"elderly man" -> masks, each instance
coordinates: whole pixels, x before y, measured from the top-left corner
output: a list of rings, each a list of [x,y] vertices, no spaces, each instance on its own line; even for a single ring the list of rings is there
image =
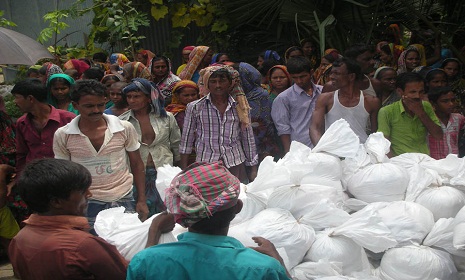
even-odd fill
[[[238,240],[227,236],[230,222],[242,208],[242,203],[238,198],[240,190],[240,182],[220,162],[206,163],[202,162],[192,164],[184,171],[175,177],[166,193],[165,203],[169,211],[174,214],[176,222],[188,228],[188,232],[178,236],[179,241],[155,246],[142,251],[133,258],[128,268],[127,279],[204,279],[289,279],[284,268],[277,260],[282,260],[271,242],[261,237],[254,237],[255,242],[260,246],[252,249],[244,247]]]

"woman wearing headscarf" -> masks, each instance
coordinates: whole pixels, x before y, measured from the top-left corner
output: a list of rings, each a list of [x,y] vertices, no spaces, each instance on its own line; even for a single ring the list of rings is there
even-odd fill
[[[142,78],[134,78],[129,85],[123,88],[123,96],[131,109],[119,116],[120,119],[128,121],[133,124],[139,136],[140,148],[140,154],[146,168],[146,188],[147,204],[151,215],[158,212],[165,210],[162,200],[155,186],[156,176],[156,169],[166,164],[172,165],[180,159],[179,153],[180,131],[173,114],[165,111],[163,97],[154,83]]]
[[[107,74],[122,74],[123,68],[123,67],[125,64],[130,62],[127,57],[123,54],[119,53],[113,53],[109,58],[110,65],[109,69],[110,68],[108,72],[107,70]]]
[[[56,74],[63,73],[63,70],[57,65],[50,62],[47,62],[43,64],[43,65],[39,70],[39,79],[41,79],[44,85],[46,84],[51,75]]]
[[[77,76],[81,77],[84,72],[85,71],[90,68],[90,65],[88,64],[84,61],[76,59],[70,59],[72,60],[68,60],[63,66],[65,70],[69,70],[73,69],[77,71]]]
[[[189,61],[189,57],[190,53],[194,50],[195,46],[187,46],[183,48],[182,53],[182,60],[183,64],[179,66],[177,70],[176,71],[176,75],[179,75],[183,71],[186,66],[188,61]]]
[[[275,156],[279,153],[279,149],[276,143],[277,138],[274,125],[271,116],[271,107],[272,101],[269,99],[268,92],[262,88],[260,83],[261,79],[261,75],[259,71],[250,64],[243,62],[235,66],[239,73],[241,84],[250,107],[251,126],[253,130],[257,152],[260,162],[264,158],[269,155]]]
[[[184,122],[185,112],[187,104],[195,100],[199,99],[199,88],[195,82],[188,80],[182,80],[177,82],[176,82],[173,88],[172,93],[172,102],[165,108],[167,112],[171,112],[175,117],[181,132],[183,127]]]
[[[154,53],[149,50],[141,50],[137,53],[136,57],[136,60],[139,62],[143,63],[149,70],[149,71],[151,70],[152,60],[152,59],[157,56]]]
[[[313,79],[315,84],[320,85],[324,85],[330,80],[329,77],[330,72],[332,68],[332,63],[337,60],[340,56],[339,52],[335,49],[329,49],[325,51],[325,55],[321,58],[321,61],[319,66],[315,71],[313,75]]]
[[[196,46],[189,56],[189,60],[186,66],[183,71],[179,74],[179,78],[183,80],[191,80],[197,83],[199,79],[200,75],[200,70],[204,68],[208,67],[212,60],[213,52],[209,47],[205,46]]]
[[[132,79],[137,78],[141,78],[146,79],[151,81],[152,77],[149,70],[145,66],[145,65],[140,62],[130,62],[126,64],[125,64],[123,68],[123,76],[126,82],[130,83]]]
[[[286,66],[282,65],[275,65],[269,70],[267,74],[267,78],[269,82],[268,87],[266,88],[269,93],[269,97],[272,102],[281,92],[282,92],[288,88],[292,85],[292,80]]]
[[[379,55],[380,61],[381,62],[378,67],[386,66],[391,67],[397,70],[398,66],[398,60],[401,54],[404,50],[404,46],[397,45],[383,41],[383,42],[378,43],[377,48],[376,48]]]
[[[75,82],[73,78],[66,74],[52,74],[46,84],[48,92],[47,101],[48,103],[56,108],[68,111],[78,115],[79,113],[73,106],[71,101],[70,92],[72,86]]]
[[[152,59],[151,65],[152,65],[151,73],[152,77],[152,80],[156,85],[165,99],[165,106],[171,103],[172,95],[172,90],[176,82],[182,80],[178,76],[174,75],[171,70],[171,62],[168,57],[163,56],[159,56]]]
[[[407,72],[411,72],[415,70],[415,68],[419,67],[420,66],[426,66],[426,61],[424,58],[424,48],[423,51],[423,55],[418,47],[414,45],[410,45],[407,49],[403,51],[399,57],[398,62],[398,68],[397,73],[399,74]]]

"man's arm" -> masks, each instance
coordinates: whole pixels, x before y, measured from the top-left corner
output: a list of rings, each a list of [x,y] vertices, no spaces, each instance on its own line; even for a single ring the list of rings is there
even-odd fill
[[[328,96],[334,96],[330,93],[326,93],[321,95],[317,98],[315,109],[312,114],[311,121],[309,129],[310,138],[314,146],[317,145],[325,130],[325,124],[326,104],[327,99],[328,101]]]
[[[282,142],[285,153],[289,152],[291,142],[290,137],[291,132],[290,119],[291,115],[290,114],[290,109],[287,105],[283,97],[278,95],[272,104],[271,116],[276,128]]]
[[[364,97],[366,101],[366,107],[368,110],[370,116],[371,132],[372,133],[376,132],[378,128],[378,113],[381,107],[381,101],[376,97],[369,96],[365,95]]]
[[[184,170],[187,167],[189,155],[192,153],[192,149],[195,141],[195,136],[196,126],[197,126],[194,114],[194,107],[191,103],[187,105],[186,114],[184,120],[183,128],[183,132],[181,136],[181,140],[179,145],[180,161],[180,168]]]
[[[144,165],[142,160],[140,154],[139,150],[135,150],[137,151],[127,152],[130,164],[131,172],[133,174],[134,182],[135,187],[136,185],[137,192],[136,211],[139,215],[139,220],[144,221],[147,219],[149,212],[146,202],[145,175]]]
[[[274,245],[272,242],[262,237],[252,237],[252,238],[256,244],[257,243],[258,247],[252,247],[250,248],[258,252],[269,256],[277,260],[284,268],[288,277],[292,278],[285,266],[284,262],[282,258],[279,254]]]
[[[25,141],[21,128],[17,125],[15,137],[16,149],[16,170],[18,174],[21,172],[24,167],[26,163],[26,159],[28,152],[29,154],[29,149]]]
[[[12,174],[13,174],[15,170],[12,166],[4,164],[0,164],[0,209],[4,207],[6,205],[7,201],[7,192],[8,177]]]
[[[385,138],[390,141],[391,130],[389,114],[386,112],[385,108],[381,108],[379,111],[378,116],[378,127],[377,132],[382,132]],[[389,153],[386,155],[390,158],[394,155],[392,150],[392,146],[391,144]]]
[[[434,113],[434,111],[429,103],[425,102],[424,106],[422,101],[417,100],[403,96],[402,100],[404,105],[409,109],[419,118],[422,123],[426,128],[430,135],[437,140],[441,140],[443,137],[443,132],[441,126],[439,125],[439,121]]]
[[[170,140],[170,148],[173,154],[173,165],[177,165],[180,161],[179,146],[181,138],[181,135],[180,130],[177,124],[176,120],[172,114],[169,115],[170,120],[169,118],[170,126],[169,124],[170,130],[169,138]]]
[[[158,244],[161,234],[169,232],[173,230],[175,225],[174,215],[166,212],[163,212],[153,219],[151,225],[149,229],[148,240],[147,238],[146,248],[153,246]]]
[[[290,149],[291,141],[290,134],[283,134],[279,136],[283,145],[285,155],[286,154],[288,153]]]

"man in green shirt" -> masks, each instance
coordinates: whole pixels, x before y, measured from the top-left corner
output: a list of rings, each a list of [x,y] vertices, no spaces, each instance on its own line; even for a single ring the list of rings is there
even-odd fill
[[[401,100],[380,109],[378,116],[378,131],[383,133],[386,138],[391,141],[391,150],[388,156],[396,156],[405,153],[409,153],[413,152],[429,154],[429,149],[427,145],[427,133],[436,139],[442,139],[443,133],[438,120],[430,103],[422,100],[423,95],[425,94],[423,77],[416,73],[404,73],[398,76],[396,83],[396,89],[401,98]]]

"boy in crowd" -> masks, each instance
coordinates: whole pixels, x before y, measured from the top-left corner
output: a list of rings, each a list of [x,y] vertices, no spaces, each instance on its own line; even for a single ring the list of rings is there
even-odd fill
[[[439,140],[435,139],[432,135],[428,135],[429,146],[430,150],[430,156],[436,159],[441,159],[447,157],[448,154],[459,154],[458,143],[460,134],[465,127],[465,117],[458,113],[453,113],[457,105],[455,94],[450,87],[440,87],[431,89],[428,93],[429,100],[435,110],[436,116],[438,117],[444,136]]]

